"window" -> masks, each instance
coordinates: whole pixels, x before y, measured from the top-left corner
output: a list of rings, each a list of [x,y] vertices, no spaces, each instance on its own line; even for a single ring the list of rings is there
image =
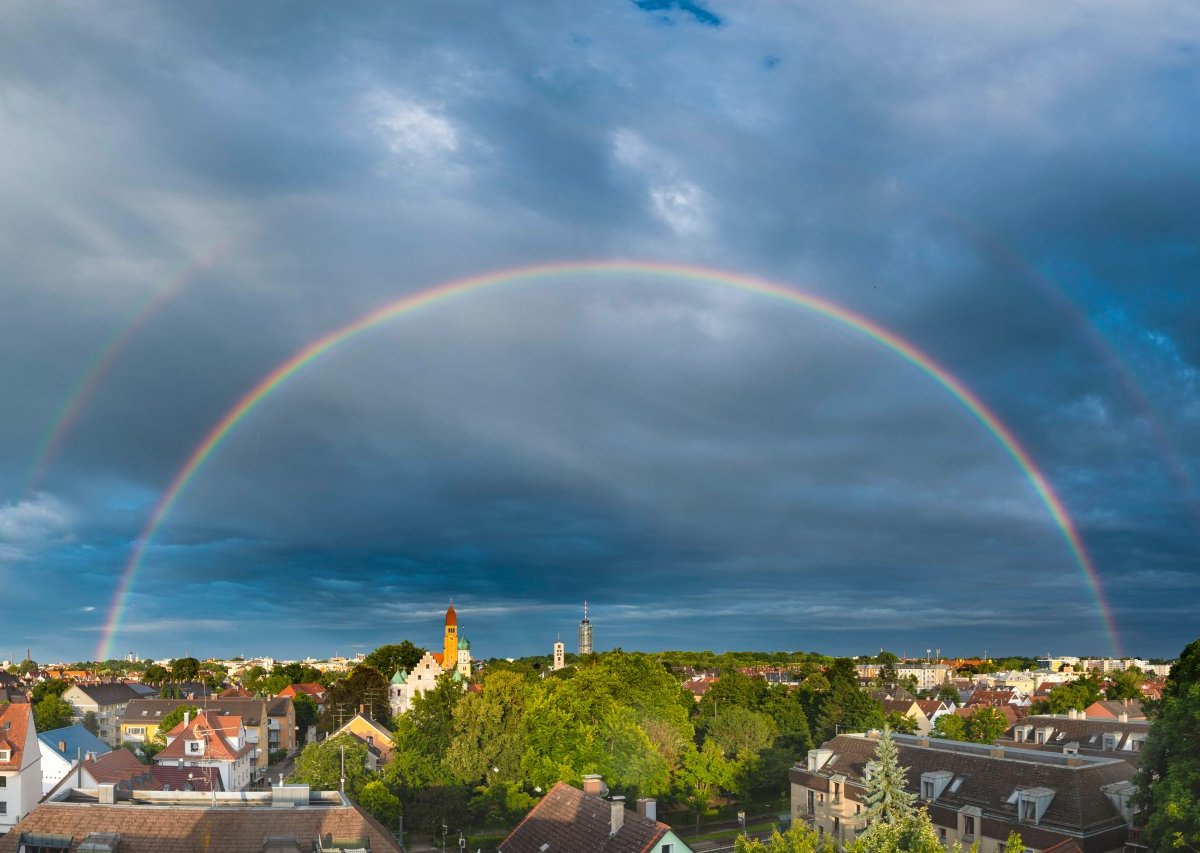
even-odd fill
[[[1035,801],[1031,799],[1026,799],[1021,802],[1021,821],[1037,822],[1037,805]]]
[[[975,837],[975,817],[967,815],[963,819],[963,825],[964,827],[963,834],[965,838]]]
[[[4,788],[7,787],[7,776],[0,776],[0,788]]]
[[[957,777],[950,783],[949,790],[951,794],[957,793],[963,782],[963,777]]]
[[[11,760],[11,751],[6,749],[0,751],[0,761],[6,762]]]
[[[7,814],[7,803],[4,801],[0,801],[0,814]]]
[[[663,844],[660,849],[660,853],[673,853],[673,844]]]
[[[934,799],[934,785],[932,781],[924,781],[922,784],[922,797],[927,800],[931,800]]]

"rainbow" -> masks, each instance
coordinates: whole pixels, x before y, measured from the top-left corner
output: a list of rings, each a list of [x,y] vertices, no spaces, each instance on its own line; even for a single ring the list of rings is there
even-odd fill
[[[217,263],[230,251],[253,233],[252,229],[215,244],[187,265],[170,283],[153,294],[139,312],[127,323],[110,337],[73,387],[70,393],[59,408],[44,439],[37,452],[23,491],[27,494],[37,493],[48,470],[55,460],[65,438],[130,343],[162,310],[179,296],[203,270]]]
[[[1095,598],[1114,654],[1120,655],[1120,644],[1113,614],[1105,599],[1098,573],[1069,514],[1043,474],[1014,435],[969,388],[918,348],[872,321],[826,299],[751,276],[684,265],[647,262],[601,261],[554,263],[503,270],[451,281],[398,298],[308,344],[276,367],[229,409],[193,450],[161,496],[137,539],[121,574],[109,608],[97,653],[99,660],[107,659],[121,624],[134,581],[158,529],[190,481],[228,435],[258,405],[307,365],[353,338],[385,322],[432,305],[507,285],[528,284],[569,276],[638,275],[670,280],[715,284],[801,306],[864,335],[915,366],[940,385],[990,432],[1025,474],[1058,527]]]

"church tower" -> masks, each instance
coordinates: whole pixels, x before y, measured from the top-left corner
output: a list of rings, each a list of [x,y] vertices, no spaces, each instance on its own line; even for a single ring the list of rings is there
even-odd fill
[[[564,644],[560,641],[555,641],[553,648],[553,659],[552,670],[557,671],[565,668],[565,649]]]
[[[587,613],[587,603],[585,599],[584,604],[584,616],[579,626],[578,633],[579,653],[581,656],[591,654],[593,650],[593,646],[592,627],[589,621]]]
[[[451,601],[445,616],[444,641],[444,648],[442,660],[442,667],[444,671],[451,671],[457,668],[459,659],[458,648],[457,617]]]

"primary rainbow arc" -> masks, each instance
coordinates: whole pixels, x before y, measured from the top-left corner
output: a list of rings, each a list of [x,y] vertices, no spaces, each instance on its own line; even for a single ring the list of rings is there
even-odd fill
[[[511,269],[451,281],[397,299],[317,339],[277,366],[225,413],[188,457],[158,501],[134,545],[115,590],[97,652],[98,660],[108,659],[122,620],[132,586],[157,530],[197,471],[245,416],[302,368],[350,339],[382,323],[430,305],[505,285],[533,283],[556,277],[598,275],[636,275],[727,286],[742,291],[780,299],[808,309],[863,334],[903,358],[937,382],[991,433],[1025,474],[1060,531],[1095,598],[1113,652],[1119,656],[1120,646],[1115,620],[1105,598],[1098,573],[1068,513],[1049,482],[1009,428],[973,392],[947,370],[915,346],[871,320],[823,298],[748,275],[677,264],[617,261],[545,264]]]

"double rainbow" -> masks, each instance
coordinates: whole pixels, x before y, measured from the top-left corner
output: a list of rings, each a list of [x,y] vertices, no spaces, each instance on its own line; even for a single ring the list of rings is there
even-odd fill
[[[1058,527],[1096,600],[1103,625],[1115,655],[1121,652],[1114,616],[1105,599],[1097,571],[1067,511],[1046,478],[1014,435],[973,392],[943,367],[912,344],[866,318],[825,299],[758,278],[740,274],[683,265],[642,262],[604,261],[545,264],[511,269],[455,280],[396,299],[308,344],[270,372],[223,415],[192,452],[157,502],[125,565],[113,597],[96,655],[101,661],[109,657],[127,607],[130,591],[156,532],[195,474],[242,419],[302,368],[360,334],[386,322],[425,307],[508,285],[531,284],[564,277],[635,275],[670,280],[719,285],[783,301],[805,308],[861,333],[907,361],[934,380],[986,428],[1023,471]]]

